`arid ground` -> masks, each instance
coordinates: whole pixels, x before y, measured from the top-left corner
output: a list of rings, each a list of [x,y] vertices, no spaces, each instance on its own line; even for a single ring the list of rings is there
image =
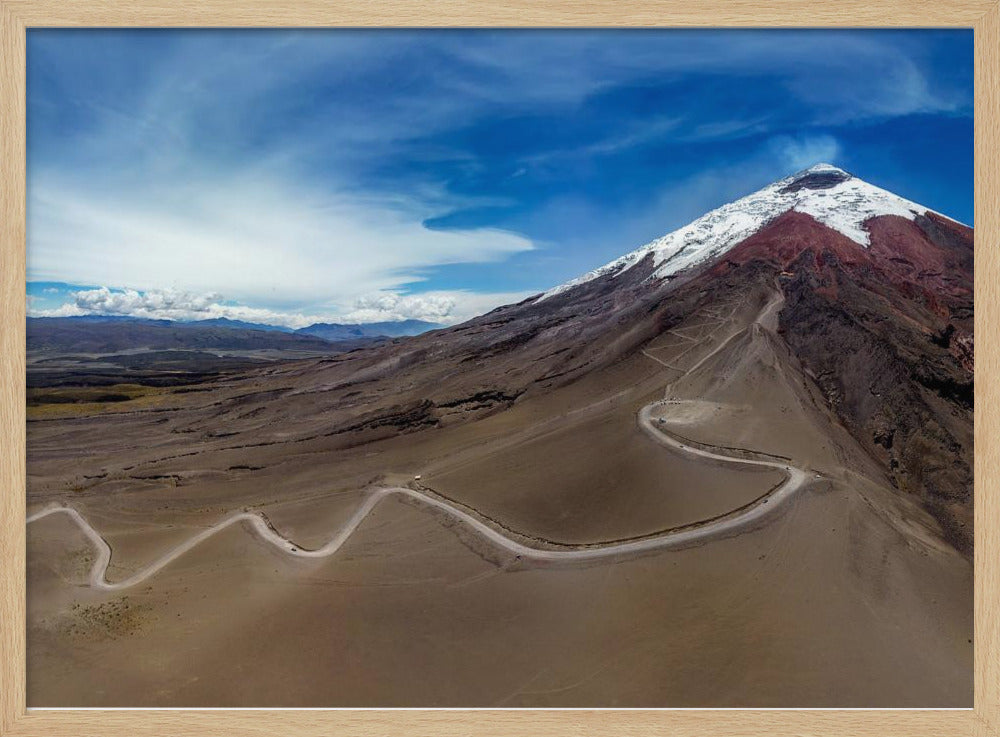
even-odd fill
[[[787,344],[780,321],[789,287],[754,276],[644,333],[563,384],[510,337],[465,363],[441,358],[434,346],[503,321],[503,313],[460,328],[331,357],[269,363],[130,403],[68,405],[29,420],[29,515],[52,504],[73,506],[112,549],[105,580],[122,582],[234,512],[263,513],[277,534],[306,552],[326,544],[376,489],[402,486],[462,510],[527,549],[588,551],[634,539],[659,540],[736,518],[736,522],[686,543],[579,559],[536,560],[500,546],[460,519],[414,496],[390,495],[376,503],[333,555],[300,558],[265,541],[246,520],[226,527],[127,589],[107,590],[89,584],[100,551],[68,514],[51,514],[28,525],[28,697],[30,706],[909,706],[966,707],[972,700],[972,567],[918,498],[893,487],[883,466],[854,438]],[[749,514],[787,481],[786,462],[806,479],[765,513]],[[532,365],[532,389],[505,394],[503,376],[518,376]]]

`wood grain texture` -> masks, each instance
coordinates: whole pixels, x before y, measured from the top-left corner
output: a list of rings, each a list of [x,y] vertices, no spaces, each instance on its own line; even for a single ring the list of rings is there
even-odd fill
[[[25,495],[25,96],[25,33],[23,23],[5,6],[0,6],[0,318],[0,459],[0,589],[0,733],[6,733],[13,718],[25,709]]]
[[[229,733],[243,737],[272,737],[277,734],[299,737],[343,735],[405,735],[409,737],[510,737],[515,734],[542,737],[597,735],[627,737],[724,735],[728,737],[888,737],[892,735],[912,735],[916,737],[988,737],[982,724],[971,711],[790,711],[706,710],[680,711],[658,710],[618,711],[479,711],[365,711],[337,710],[333,711],[226,711],[203,712],[155,711],[131,712],[34,712],[18,723],[12,735],[52,735],[56,737],[104,737],[111,734],[132,737],[161,737],[165,735],[203,736]]]
[[[696,3],[685,0],[527,0],[499,3],[476,2],[472,0],[404,0],[373,2],[369,0],[292,0],[284,3],[271,0],[190,0],[147,2],[127,0],[3,0],[29,26],[270,26],[507,26],[682,26],[691,27],[724,26],[972,26],[995,4],[995,0],[881,0],[877,2],[854,0],[805,2],[801,0],[718,0]]]
[[[1000,45],[1000,7],[997,0],[788,0],[771,2],[714,0],[696,5],[688,0],[589,0],[585,2],[521,0],[499,6],[465,0],[340,1],[288,0],[284,3],[243,0],[116,2],[109,0],[0,0],[0,405],[0,706],[0,735],[195,735],[220,734],[371,735],[391,733],[415,735],[631,735],[794,735],[878,737],[896,735],[997,737],[1000,733],[1000,421],[1000,354],[996,332],[1000,321]],[[69,711],[25,712],[25,384],[24,380],[25,282],[25,26],[101,26],[924,26],[974,27],[976,35],[976,316],[977,352],[975,428],[976,580],[976,665],[975,710],[946,711],[375,711]]]
[[[994,734],[1000,733],[1000,564],[1000,454],[997,449],[1000,436],[1000,350],[997,339],[1000,322],[1000,225],[1000,154],[1000,6],[995,6],[975,27],[976,188],[975,193],[975,333],[977,342],[975,376],[975,531],[975,711]]]

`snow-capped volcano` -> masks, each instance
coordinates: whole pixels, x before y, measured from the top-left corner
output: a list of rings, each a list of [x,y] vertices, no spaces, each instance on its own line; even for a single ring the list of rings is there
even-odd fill
[[[893,215],[911,220],[932,210],[868,183],[833,165],[821,163],[773,183],[754,193],[712,211],[693,222],[580,277],[545,292],[540,301],[605,275],[617,275],[652,255],[655,270],[650,278],[663,278],[719,256],[754,234],[774,219],[790,211],[801,212],[866,248],[871,244],[866,222],[875,217]]]

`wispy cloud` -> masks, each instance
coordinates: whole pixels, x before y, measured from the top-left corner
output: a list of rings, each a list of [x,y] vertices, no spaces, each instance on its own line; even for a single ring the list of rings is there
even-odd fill
[[[36,280],[105,284],[143,290],[168,287],[204,293],[217,291],[243,301],[262,300],[281,305],[327,305],[335,309],[352,304],[359,296],[420,282],[421,270],[441,264],[496,261],[533,246],[526,238],[499,230],[434,231],[422,223],[436,212],[423,202],[357,196],[342,192],[303,190],[274,178],[250,174],[187,182],[153,183],[141,191],[115,192],[88,190],[39,177],[34,183],[31,207],[32,235],[28,273]]]
[[[822,134],[809,136],[781,136],[772,140],[770,145],[775,152],[783,168],[789,171],[801,170],[817,163],[833,163],[839,158],[841,149],[839,142],[832,136]]]

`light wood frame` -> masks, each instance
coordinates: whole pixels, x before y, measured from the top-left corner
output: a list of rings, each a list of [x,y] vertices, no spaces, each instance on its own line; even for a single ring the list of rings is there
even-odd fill
[[[270,736],[278,732],[301,736],[342,734],[489,735],[671,734],[874,736],[895,735],[1000,737],[1000,497],[997,443],[1000,432],[1000,353],[996,341],[1000,318],[1000,188],[1000,0],[706,0],[697,4],[689,0],[525,0],[491,5],[475,0],[341,0],[335,3],[318,0],[0,0],[0,465],[0,735],[203,735],[223,733]],[[280,711],[258,710],[26,711],[25,655],[25,60],[27,27],[339,27],[399,26],[784,27],[973,27],[975,39],[975,330],[977,345],[975,398],[975,672],[973,710],[520,710],[356,710]]]

